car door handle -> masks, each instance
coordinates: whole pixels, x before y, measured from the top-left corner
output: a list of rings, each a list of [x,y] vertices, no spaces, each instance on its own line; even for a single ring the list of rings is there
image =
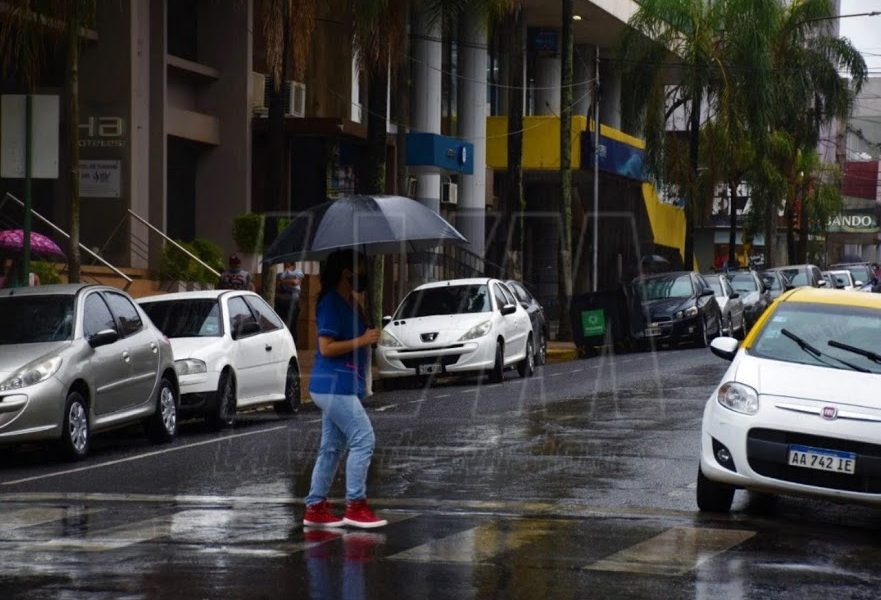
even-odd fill
[[[122,353],[122,357],[125,362],[128,363],[131,361],[130,353],[127,351],[126,351]]]
[[[272,351],[272,346],[270,345],[266,345],[265,347],[265,351],[269,352]]]

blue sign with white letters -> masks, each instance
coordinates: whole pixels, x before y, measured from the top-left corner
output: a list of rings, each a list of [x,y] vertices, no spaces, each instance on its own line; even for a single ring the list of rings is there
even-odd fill
[[[406,135],[406,166],[420,170],[454,173],[472,175],[474,171],[473,150],[473,144],[457,138],[429,133],[411,133]]]

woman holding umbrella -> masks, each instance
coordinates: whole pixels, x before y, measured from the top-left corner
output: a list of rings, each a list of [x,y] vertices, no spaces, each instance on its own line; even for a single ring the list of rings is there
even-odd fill
[[[321,288],[316,313],[319,343],[310,383],[310,394],[314,402],[322,411],[322,433],[319,452],[313,471],[304,520],[306,526],[375,528],[387,525],[386,521],[375,516],[366,502],[366,480],[375,440],[372,425],[361,403],[366,393],[366,370],[368,362],[368,348],[379,340],[379,330],[368,328],[356,296],[368,288],[366,257],[351,250],[339,250],[330,255],[321,269]],[[341,456],[348,449],[349,453],[346,464],[346,510],[342,519],[333,514],[327,502],[327,496]]]

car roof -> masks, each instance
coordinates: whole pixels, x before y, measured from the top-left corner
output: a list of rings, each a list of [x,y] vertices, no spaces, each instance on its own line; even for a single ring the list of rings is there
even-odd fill
[[[243,290],[229,290],[223,289],[221,290],[207,290],[182,292],[163,294],[145,297],[138,300],[139,303],[148,303],[152,302],[203,299],[217,299],[224,295],[233,294],[257,295],[255,293]]]
[[[765,269],[768,271],[782,271],[788,269],[802,269],[806,268],[815,267],[815,265],[811,264],[796,264],[794,265],[787,265]]]
[[[868,308],[881,310],[881,295],[862,292],[805,287],[801,287],[792,290],[780,298],[780,302],[786,302],[812,304],[820,304]]]
[[[431,282],[417,287],[414,291],[442,287],[464,285],[483,285],[495,280],[489,278],[468,278],[464,279],[459,279]]]
[[[116,291],[122,291],[117,288],[80,283],[78,284],[52,284],[36,286],[9,288],[0,290],[0,297],[17,296],[65,295],[75,295],[85,289],[91,288]]]
[[[668,272],[655,274],[648,274],[642,275],[637,277],[633,280],[634,282],[666,277],[677,277],[685,275],[690,275],[694,273],[691,271],[672,271]]]

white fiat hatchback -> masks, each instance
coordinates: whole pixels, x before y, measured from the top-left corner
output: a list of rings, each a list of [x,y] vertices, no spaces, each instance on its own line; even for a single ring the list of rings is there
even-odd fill
[[[487,371],[494,382],[502,381],[506,368],[517,366],[521,376],[531,376],[534,369],[535,342],[529,315],[502,281],[482,278],[436,282],[420,286],[407,295],[393,316],[384,318],[384,326],[376,355],[380,374],[383,378],[422,377]]]
[[[733,362],[706,404],[702,426],[700,463],[697,485],[697,504],[701,510],[715,512],[730,511],[735,489],[741,488],[774,493],[789,493],[881,504],[881,296],[853,292],[800,288],[783,294],[764,314],[740,348],[733,338],[717,338],[710,347],[717,355]]]
[[[202,415],[215,428],[234,425],[237,409],[271,403],[279,413],[293,413],[298,409],[300,400],[299,372],[296,348],[291,335],[280,318],[261,297],[254,293],[245,291],[213,290],[170,294],[143,298],[138,302],[156,326],[170,339],[181,390],[181,414]]]

